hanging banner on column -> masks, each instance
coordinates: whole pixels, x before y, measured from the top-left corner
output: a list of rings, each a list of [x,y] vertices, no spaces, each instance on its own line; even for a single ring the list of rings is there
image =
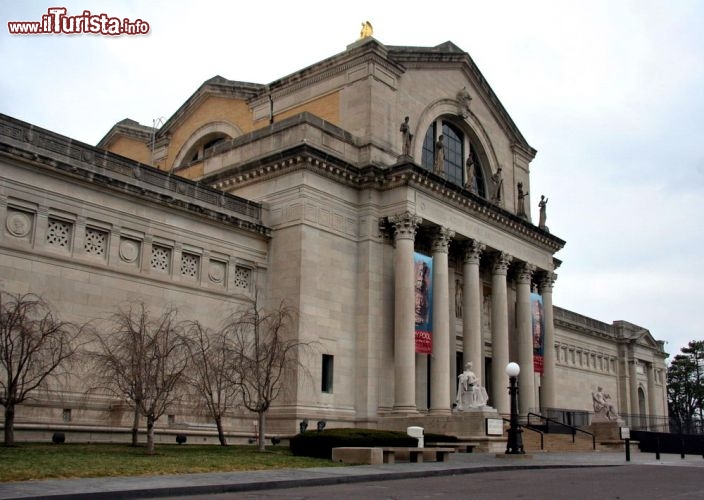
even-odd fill
[[[534,372],[542,374],[543,372],[544,348],[544,317],[543,300],[541,295],[531,292],[532,329],[533,347],[533,356]]]
[[[415,353],[428,354],[432,353],[432,258],[418,253],[414,253],[415,298]]]

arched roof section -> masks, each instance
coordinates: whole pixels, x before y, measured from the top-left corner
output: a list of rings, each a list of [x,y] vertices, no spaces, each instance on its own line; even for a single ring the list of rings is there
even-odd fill
[[[217,121],[205,124],[196,130],[186,141],[180,149],[173,163],[173,168],[177,168],[189,163],[195,151],[212,138],[225,136],[230,139],[240,136],[243,134],[240,128],[231,123],[222,121]]]

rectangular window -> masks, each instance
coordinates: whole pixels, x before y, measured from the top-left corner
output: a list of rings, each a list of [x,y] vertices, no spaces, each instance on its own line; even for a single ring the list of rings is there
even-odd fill
[[[63,409],[62,418],[63,422],[70,422],[71,420],[71,409]]]
[[[322,356],[322,379],[321,388],[322,392],[327,393],[333,393],[333,379],[334,359],[334,355],[324,354]]]

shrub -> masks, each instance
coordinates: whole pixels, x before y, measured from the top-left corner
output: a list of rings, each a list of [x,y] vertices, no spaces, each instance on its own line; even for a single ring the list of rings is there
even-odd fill
[[[54,432],[52,436],[52,442],[56,444],[61,444],[65,442],[65,434],[61,432]]]
[[[297,435],[290,439],[290,449],[294,455],[331,459],[332,453],[332,448],[339,447],[418,447],[418,440],[409,436],[404,432],[367,429],[337,428],[314,432],[308,432]]]
[[[424,442],[428,442],[435,443],[439,442],[444,443],[459,442],[459,438],[457,436],[431,433],[424,433]]]
[[[178,444],[183,444],[187,442],[187,436],[183,434],[177,434],[175,439]]]

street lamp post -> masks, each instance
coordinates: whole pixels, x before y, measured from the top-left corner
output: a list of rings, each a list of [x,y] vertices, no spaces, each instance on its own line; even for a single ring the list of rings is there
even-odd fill
[[[510,426],[508,432],[508,437],[506,454],[525,454],[522,439],[522,430],[519,424],[518,417],[518,406],[517,402],[518,398],[517,378],[520,372],[520,367],[516,362],[510,362],[506,367],[505,372],[509,377],[510,387],[509,385],[510,405]]]

